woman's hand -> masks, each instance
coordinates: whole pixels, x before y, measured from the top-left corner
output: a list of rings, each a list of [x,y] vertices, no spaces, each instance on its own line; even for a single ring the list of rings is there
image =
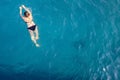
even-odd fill
[[[25,8],[24,4],[23,6],[22,4],[21,7]]]
[[[20,5],[19,9],[21,10],[22,8]]]

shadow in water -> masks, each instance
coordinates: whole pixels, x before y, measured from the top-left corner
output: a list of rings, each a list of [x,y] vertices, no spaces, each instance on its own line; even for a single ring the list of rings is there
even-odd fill
[[[86,47],[86,44],[84,40],[77,40],[79,41],[74,41],[73,44],[73,46],[76,50],[83,49]]]

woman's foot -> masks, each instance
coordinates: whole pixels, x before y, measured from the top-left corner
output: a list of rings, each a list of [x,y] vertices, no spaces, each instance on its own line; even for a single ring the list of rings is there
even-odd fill
[[[35,43],[36,47],[40,47],[40,45],[36,43],[36,45]]]

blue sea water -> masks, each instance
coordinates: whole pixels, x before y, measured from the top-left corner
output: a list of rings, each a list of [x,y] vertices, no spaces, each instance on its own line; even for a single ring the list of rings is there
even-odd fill
[[[15,0],[1,0],[0,3],[0,42],[0,80],[120,80],[120,0]],[[30,38],[28,30],[26,24],[22,20],[19,15],[19,5],[23,4],[28,7],[29,7],[33,14],[34,20],[38,27],[40,35],[38,42],[42,47],[37,48],[33,43]]]

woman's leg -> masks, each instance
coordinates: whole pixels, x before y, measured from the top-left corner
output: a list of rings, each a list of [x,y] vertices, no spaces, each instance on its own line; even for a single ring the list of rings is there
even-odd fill
[[[39,35],[38,28],[36,25],[35,34],[35,39],[38,40],[39,39]]]
[[[37,44],[34,33],[33,31],[29,30],[29,31],[31,38],[31,39],[38,48],[39,46],[39,44]]]
[[[34,37],[34,32],[30,30],[29,29],[30,36],[32,41],[36,44],[35,35]]]

